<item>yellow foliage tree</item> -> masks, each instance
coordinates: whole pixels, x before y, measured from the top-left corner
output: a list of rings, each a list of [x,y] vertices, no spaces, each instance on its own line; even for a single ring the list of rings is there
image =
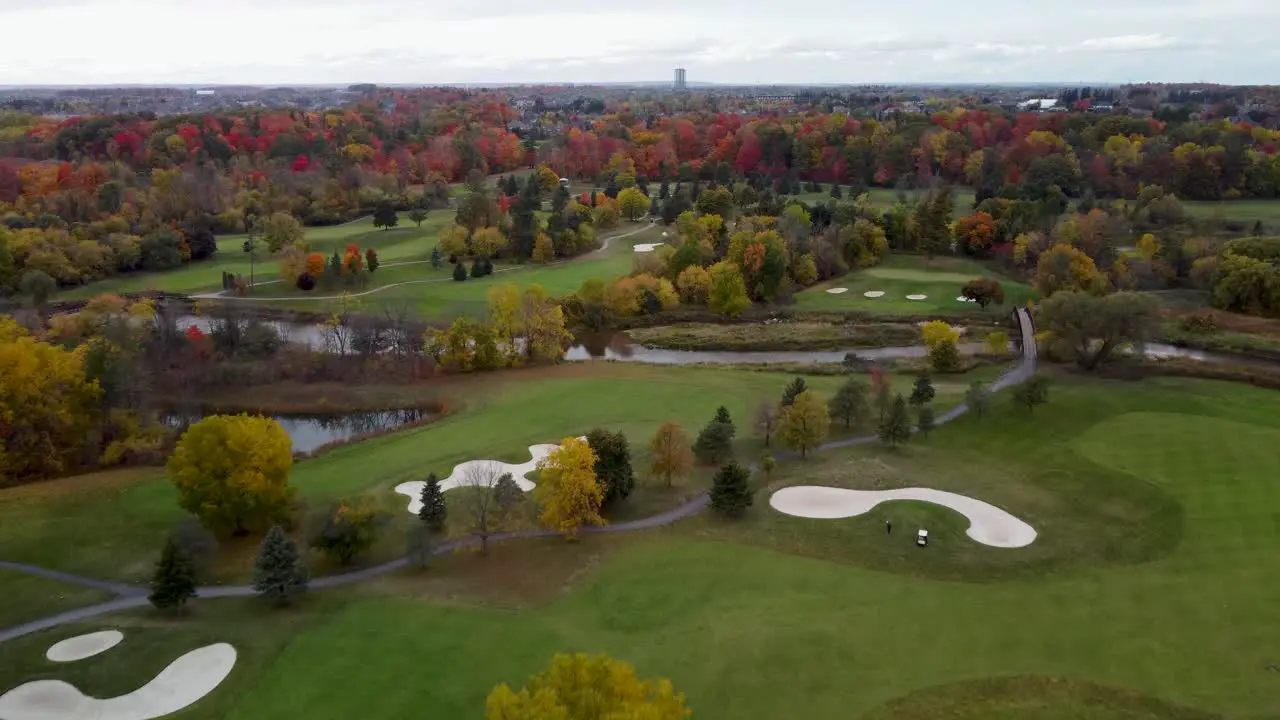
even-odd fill
[[[508,238],[497,227],[485,227],[476,231],[471,241],[472,253],[480,257],[491,257],[500,251],[506,248],[509,243]]]
[[[830,415],[828,404],[824,402],[812,391],[805,391],[796,396],[791,405],[783,407],[778,420],[778,436],[785,445],[800,452],[804,458],[810,449],[817,447],[828,436],[830,425]]]
[[[570,655],[556,654],[548,670],[530,679],[526,687],[517,692],[504,683],[494,688],[486,700],[486,720],[683,720],[691,716],[683,695],[676,692],[669,680],[660,678],[640,680],[631,665],[604,655],[590,656],[583,654]]]
[[[525,347],[525,355],[529,360],[559,361],[573,336],[566,328],[563,309],[547,292],[540,284],[534,284],[525,289],[521,297],[521,310],[526,342]]]
[[[631,187],[621,191],[617,198],[620,211],[624,217],[634,222],[648,211],[650,203],[649,198],[637,188]]]
[[[740,269],[732,263],[723,261],[712,266],[709,272],[710,283],[708,303],[711,310],[729,317],[736,317],[749,307],[751,302],[746,290],[745,283]]]
[[[469,254],[468,237],[467,229],[454,223],[449,223],[438,232],[437,243],[441,252],[447,255],[462,256]]]
[[[545,233],[539,233],[535,240],[531,255],[532,262],[543,264],[550,263],[554,258],[554,246],[550,237]]]
[[[684,269],[677,278],[676,284],[682,301],[689,304],[703,304],[707,303],[711,282],[710,274],[704,268],[694,265]]]
[[[576,539],[579,528],[584,524],[601,525],[606,524],[599,512],[604,499],[604,491],[596,479],[594,469],[596,457],[586,439],[567,438],[539,464],[540,474],[536,494],[542,508],[542,521],[547,527],[563,534],[569,539]]]
[[[1139,254],[1144,260],[1151,261],[1159,253],[1161,246],[1157,238],[1152,233],[1146,233],[1136,242],[1136,248]]]
[[[559,185],[560,175],[545,164],[541,164],[537,169],[537,173],[539,178],[539,186],[543,192],[548,192],[553,190]]]
[[[290,245],[281,250],[278,257],[280,279],[290,287],[296,284],[299,276],[308,271],[308,255],[301,247]]]
[[[1086,292],[1103,292],[1106,288],[1107,280],[1098,270],[1092,258],[1081,251],[1064,244],[1058,244],[1041,254],[1037,262],[1036,271],[1036,286],[1043,296],[1047,297],[1061,290],[1074,290]]]
[[[23,479],[55,476],[71,467],[84,449],[89,431],[95,419],[100,391],[97,383],[85,379],[84,350],[72,351],[34,339],[11,318],[0,314],[0,487]]]
[[[593,223],[597,229],[606,230],[617,227],[621,213],[617,203],[611,199],[598,205],[593,212]]]
[[[680,425],[673,421],[667,421],[659,428],[650,444],[651,457],[650,475],[664,479],[668,487],[672,486],[674,478],[685,477],[693,467],[694,458],[689,437]]]
[[[605,292],[605,305],[614,314],[625,317],[636,315],[641,311],[641,289],[635,279],[629,278],[619,278],[609,285]]]
[[[930,350],[943,343],[958,343],[960,336],[960,332],[944,321],[936,320],[925,323],[921,330],[922,338],[925,344]]]
[[[167,465],[170,478],[178,490],[180,507],[195,515],[212,530],[237,534],[260,529],[287,518],[293,494],[288,482],[293,463],[291,438],[274,419],[247,415],[214,415],[201,420],[184,433]]]

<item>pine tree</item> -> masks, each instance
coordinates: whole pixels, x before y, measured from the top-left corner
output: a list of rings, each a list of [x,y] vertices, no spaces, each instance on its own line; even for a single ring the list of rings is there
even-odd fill
[[[880,425],[878,433],[880,440],[894,447],[909,440],[911,432],[911,423],[906,401],[899,393],[894,400],[891,410]]]
[[[432,249],[431,258],[430,258],[432,267],[437,269],[441,267],[442,261],[441,254],[438,246],[434,246]]]
[[[279,525],[274,525],[266,535],[260,546],[254,569],[254,589],[261,596],[281,606],[288,604],[297,596],[306,590],[309,580],[308,571],[299,553],[296,543],[288,537]]]
[[[421,507],[418,513],[418,517],[431,531],[438,532],[444,529],[447,518],[447,507],[436,473],[430,473],[427,478],[420,494]]]
[[[483,277],[483,263],[478,259],[474,259],[471,266],[470,273],[470,277],[475,278]]]
[[[734,433],[734,426],[713,420],[700,432],[693,446],[694,455],[705,465],[716,465],[732,458],[732,440]]]
[[[932,402],[936,394],[931,382],[931,376],[926,372],[916,378],[909,401],[911,405],[919,407],[926,405]]]
[[[188,599],[196,595],[196,583],[194,566],[190,557],[178,547],[171,537],[166,542],[151,582],[151,592],[148,599],[155,608],[163,610],[183,608]]]
[[[714,478],[710,495],[712,508],[724,515],[731,517],[741,516],[752,505],[753,499],[749,486],[749,471],[733,461],[719,469]]]
[[[736,436],[736,428],[729,413],[729,412],[725,406],[720,406],[714,418],[713,422],[720,423],[728,426],[730,438]]]
[[[467,280],[467,273],[466,269],[462,263],[458,262],[454,267],[452,275],[453,280],[461,282]]]
[[[806,391],[807,387],[805,380],[801,377],[797,377],[786,387],[781,403],[782,406],[790,406],[794,401],[795,397]]]

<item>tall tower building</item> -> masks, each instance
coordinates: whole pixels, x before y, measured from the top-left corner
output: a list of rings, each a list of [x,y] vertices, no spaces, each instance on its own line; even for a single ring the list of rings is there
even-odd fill
[[[683,68],[676,68],[674,72],[674,89],[677,91],[683,91],[687,89],[687,81],[686,70]]]

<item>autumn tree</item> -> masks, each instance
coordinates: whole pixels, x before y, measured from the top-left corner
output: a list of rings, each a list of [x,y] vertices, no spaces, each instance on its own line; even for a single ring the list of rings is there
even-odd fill
[[[669,680],[661,679],[640,680],[631,665],[604,655],[564,655],[556,654],[549,669],[530,679],[525,687],[517,692],[504,683],[495,687],[486,700],[486,720],[604,720],[608,719],[663,720],[684,720],[692,715],[686,707],[683,695],[675,692]]]
[[[456,493],[456,502],[451,505],[458,512],[450,514],[459,529],[479,539],[481,554],[487,554],[489,538],[495,534],[512,528],[508,523],[517,519],[500,504],[496,488],[505,472],[505,465],[490,461],[477,461],[464,464],[460,471],[459,487],[451,492]]]
[[[995,220],[990,213],[980,211],[970,216],[960,218],[956,221],[955,234],[960,249],[968,255],[983,256],[988,254],[997,237],[997,229]]]
[[[617,200],[621,214],[628,220],[634,222],[644,215],[649,207],[649,198],[637,188],[631,187],[622,190],[618,195]]]
[[[482,258],[489,258],[508,247],[508,239],[498,227],[484,227],[476,231],[471,239],[471,253]]]
[[[1003,305],[1005,297],[1002,284],[994,279],[982,277],[972,280],[965,284],[961,291],[961,296],[978,304],[984,311],[990,304]]]
[[[735,462],[730,462],[719,469],[714,477],[710,495],[712,508],[721,514],[730,517],[739,517],[752,505],[753,497],[749,485],[750,472]]]
[[[838,390],[829,402],[830,414],[834,417],[843,420],[845,427],[850,428],[856,423],[861,424],[869,415],[868,392],[867,385],[856,379],[850,377]]]
[[[1040,293],[1047,298],[1062,290],[1071,290],[1094,293],[1106,291],[1106,276],[1099,272],[1092,258],[1081,251],[1064,244],[1058,244],[1040,255],[1036,268],[1036,286]]]
[[[580,527],[585,524],[605,525],[600,511],[606,492],[597,481],[594,470],[596,457],[587,441],[568,437],[539,464],[540,478],[536,492],[542,508],[542,520],[545,525],[572,540],[576,538]]]
[[[280,606],[286,605],[308,589],[309,573],[295,542],[284,531],[280,525],[272,525],[260,545],[254,568],[254,590],[261,596]]]
[[[1041,305],[1039,323],[1042,328],[1053,333],[1055,341],[1070,347],[1080,367],[1091,370],[1107,360],[1116,349],[1130,343],[1140,344],[1153,338],[1160,328],[1161,318],[1158,301],[1151,294],[1132,292],[1121,292],[1103,296],[1071,291],[1061,291],[1046,299]]]
[[[466,228],[451,223],[441,228],[438,233],[436,247],[452,258],[456,259],[470,254],[469,234]]]
[[[587,441],[596,458],[593,471],[604,492],[603,504],[607,505],[624,499],[629,496],[635,485],[634,473],[632,468],[630,448],[625,434],[620,431],[612,432],[602,429],[595,429],[588,433]]]
[[[157,609],[163,610],[183,608],[188,600],[196,595],[196,579],[193,561],[175,542],[172,537],[166,540],[161,557],[155,569],[150,586],[149,602]]]
[[[671,487],[675,478],[681,478],[687,475],[692,469],[694,457],[688,436],[679,424],[668,420],[659,428],[650,444],[650,475],[664,479],[667,487]]]
[[[271,253],[275,253],[286,247],[302,244],[305,234],[302,224],[293,216],[288,213],[279,212],[271,215],[262,228],[262,239]]]
[[[310,546],[344,565],[348,564],[358,555],[368,550],[377,540],[386,517],[363,498],[338,503],[326,513],[313,532],[310,541]]]
[[[776,429],[779,415],[777,406],[769,401],[763,400],[758,403],[755,416],[755,427],[758,433],[762,436],[765,446],[769,448],[773,434]]]
[[[533,262],[541,264],[546,264],[554,261],[554,245],[552,239],[545,233],[539,233],[536,237],[534,243],[531,258]]]
[[[894,399],[890,410],[879,426],[878,435],[882,442],[894,447],[901,443],[907,442],[910,438],[912,427],[906,401],[900,393]]]
[[[822,402],[813,391],[806,390],[795,397],[793,403],[783,408],[779,418],[778,437],[787,447],[800,451],[802,457],[806,457],[808,451],[821,445],[828,435],[830,427],[830,414],[827,404]]]
[[[737,266],[727,262],[721,262],[712,266],[709,273],[711,283],[708,293],[708,306],[713,312],[730,317],[737,317],[751,305],[742,275]]]
[[[420,507],[418,514],[420,521],[433,532],[439,532],[444,529],[447,519],[447,505],[436,474],[433,472],[428,474],[420,495]]]
[[[189,428],[180,439],[167,464],[168,474],[178,491],[180,507],[198,517],[207,526],[217,531],[241,534],[287,518],[293,495],[287,481],[293,464],[292,442],[287,432],[273,419],[242,414],[237,416],[215,415],[207,417]]]
[[[708,303],[711,286],[711,277],[707,270],[697,265],[691,265],[681,270],[677,278],[676,285],[680,294],[681,301],[687,304],[695,304],[699,305]]]
[[[956,370],[960,364],[960,357],[958,343],[960,332],[944,321],[936,320],[926,323],[922,328],[922,337],[927,349],[927,355],[934,370],[940,372],[950,372]]]

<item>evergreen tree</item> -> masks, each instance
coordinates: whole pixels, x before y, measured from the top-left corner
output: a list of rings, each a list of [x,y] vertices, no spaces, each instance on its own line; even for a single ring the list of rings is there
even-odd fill
[[[493,267],[492,260],[487,257],[482,260],[482,268],[484,276],[488,276],[493,274]]]
[[[930,406],[925,405],[918,408],[918,416],[917,425],[920,432],[927,438],[929,433],[935,428],[936,422],[934,412]]]
[[[442,257],[438,246],[433,246],[430,260],[432,267],[437,269],[441,267],[442,263]]]
[[[842,199],[843,195],[840,184],[838,183],[833,183],[831,187],[830,193],[830,197],[837,200]]]
[[[417,515],[424,525],[434,532],[439,532],[444,529],[447,518],[447,507],[442,490],[440,488],[439,480],[435,473],[429,473],[420,495],[421,507]]]
[[[593,189],[590,194],[590,204],[592,208],[598,207],[598,195],[597,190]]]
[[[753,498],[749,485],[749,471],[734,462],[730,462],[716,473],[710,495],[712,508],[723,515],[731,517],[739,517],[752,505]]]
[[[855,422],[860,422],[869,415],[866,386],[858,380],[851,378],[843,385],[839,389],[829,404],[832,416],[843,420],[847,429]]]
[[[659,199],[664,201],[670,198],[670,187],[668,182],[664,180],[661,184],[658,197]]]
[[[733,425],[711,420],[699,434],[693,446],[694,453],[700,462],[707,465],[718,465],[732,458],[732,440],[734,433]]]
[[[805,381],[802,377],[797,377],[786,387],[781,403],[783,407],[791,405],[796,397],[807,390],[807,385]]]
[[[454,265],[452,276],[453,280],[461,282],[467,280],[467,273],[466,269],[462,263],[459,262]]]
[[[254,589],[261,596],[279,605],[286,605],[307,589],[309,579],[307,569],[299,553],[296,543],[288,537],[279,525],[274,525],[269,531],[260,546],[254,569]]]
[[[587,440],[596,458],[593,470],[599,484],[604,492],[604,505],[624,499],[631,493],[635,485],[635,480],[629,445],[625,434],[620,431],[612,432],[602,429],[595,429],[587,434]]]
[[[473,259],[470,271],[470,277],[475,278],[483,277],[483,266],[481,260],[477,258],[478,259]]]
[[[987,389],[981,381],[973,381],[966,393],[965,398],[966,405],[981,418],[985,410],[989,393]]]
[[[729,413],[729,412],[725,406],[720,406],[717,410],[713,422],[720,423],[728,426],[730,437],[736,436],[736,428]]]
[[[188,599],[196,595],[196,577],[192,560],[170,537],[166,542],[151,582],[151,592],[148,599],[155,608],[163,610],[183,608]]]
[[[926,372],[918,376],[914,383],[912,392],[909,400],[910,404],[917,407],[927,405],[932,402],[936,395],[935,390],[932,385],[930,375]]]
[[[894,447],[909,440],[911,432],[911,422],[906,401],[899,393],[894,400],[891,410],[881,423],[878,432],[879,438],[884,442]]]
[[[609,198],[616,199],[621,190],[617,184],[615,175],[610,177],[604,191],[604,195]]]

